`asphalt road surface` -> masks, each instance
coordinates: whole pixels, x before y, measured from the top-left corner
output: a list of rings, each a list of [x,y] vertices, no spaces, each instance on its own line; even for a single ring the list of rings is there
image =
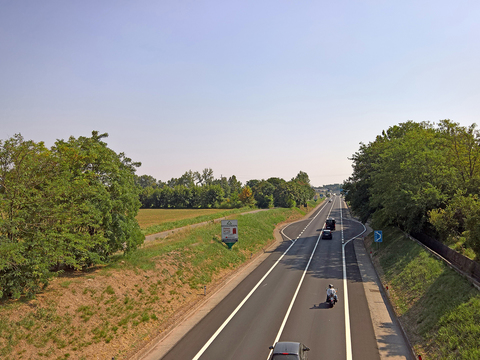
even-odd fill
[[[350,240],[363,233],[363,224],[345,218],[345,205],[340,197],[336,196],[322,206],[306,220],[292,224],[284,229],[285,241],[259,266],[234,289],[224,300],[190,331],[164,356],[162,360],[267,360],[270,353],[269,347],[277,341],[299,341],[310,348],[308,360],[324,359],[333,360],[341,359],[370,360],[380,359],[373,328],[353,245]],[[327,216],[337,219],[332,241],[319,239]],[[334,284],[340,300],[332,309],[325,304],[327,284]]]

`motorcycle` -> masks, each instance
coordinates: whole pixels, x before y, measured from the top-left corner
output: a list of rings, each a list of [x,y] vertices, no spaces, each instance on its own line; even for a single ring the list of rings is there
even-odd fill
[[[327,304],[331,307],[329,308],[333,308],[333,307],[338,300],[337,299],[336,295],[330,294],[332,295],[327,295],[327,301],[326,299]]]

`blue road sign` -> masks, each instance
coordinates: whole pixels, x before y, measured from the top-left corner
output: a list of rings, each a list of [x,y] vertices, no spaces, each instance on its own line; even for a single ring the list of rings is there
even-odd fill
[[[383,236],[382,231],[378,230],[374,231],[374,242],[382,242],[383,240]]]

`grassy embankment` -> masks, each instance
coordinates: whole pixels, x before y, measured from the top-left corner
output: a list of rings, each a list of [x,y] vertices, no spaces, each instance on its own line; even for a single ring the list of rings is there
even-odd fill
[[[407,238],[401,231],[394,229],[384,229],[384,241],[377,251],[377,245],[371,246],[373,239],[373,234],[366,240],[373,252],[373,259],[382,278],[382,282],[389,285],[390,297],[398,317],[404,327],[417,354],[421,354],[424,360],[432,359],[480,359],[480,292],[463,277],[449,267],[442,261],[433,256],[419,244]]]
[[[213,292],[225,278],[251,257],[273,241],[273,231],[276,224],[300,218],[306,213],[298,209],[275,209],[268,211],[238,216],[240,241],[230,251],[220,240],[220,224],[212,222],[204,226],[176,233],[166,238],[150,242],[127,257],[114,256],[110,264],[84,273],[66,274],[53,281],[47,289],[34,300],[9,301],[0,303],[0,358],[29,359],[56,359],[125,358],[148,340],[165,330],[189,309],[204,299],[202,287],[207,286],[209,292]]]
[[[216,219],[235,214],[247,212],[251,210],[250,208],[241,208],[239,209],[165,209],[140,209],[136,218],[141,228],[144,235],[148,235],[169,230]]]

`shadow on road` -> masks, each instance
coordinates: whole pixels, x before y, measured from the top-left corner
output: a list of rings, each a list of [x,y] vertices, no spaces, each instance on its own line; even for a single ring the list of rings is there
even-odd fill
[[[324,302],[319,304],[314,304],[313,307],[310,308],[310,310],[328,309],[330,309],[330,305],[328,303]]]

